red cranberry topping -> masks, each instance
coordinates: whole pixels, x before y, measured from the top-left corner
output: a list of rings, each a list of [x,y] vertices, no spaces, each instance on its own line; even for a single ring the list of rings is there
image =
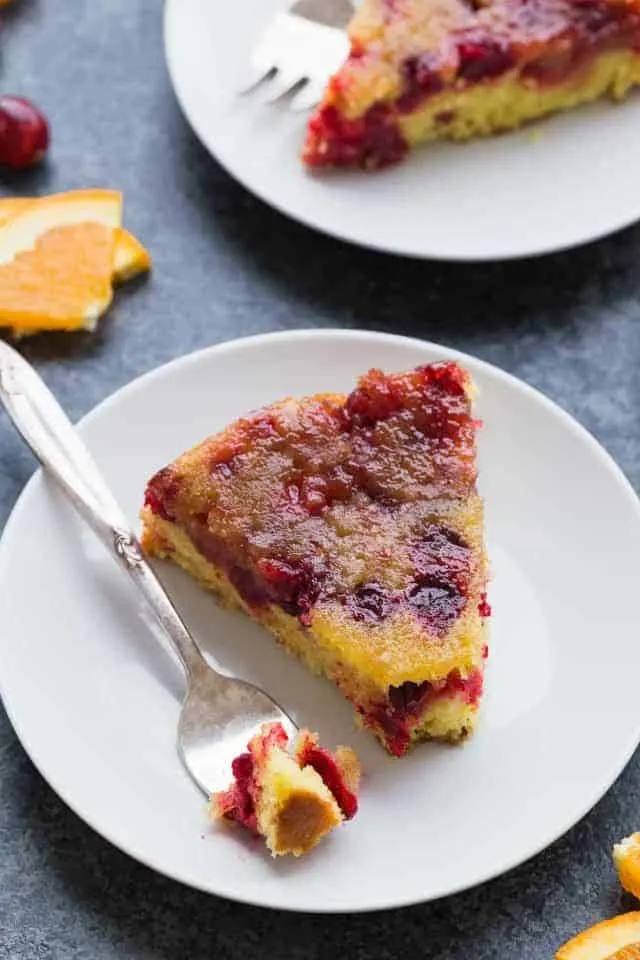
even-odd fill
[[[457,115],[456,110],[448,110],[442,111],[436,114],[435,119],[438,124],[445,125],[451,124],[455,119]]]
[[[388,748],[394,756],[404,756],[410,744],[410,730],[419,720],[429,701],[442,697],[458,695],[469,705],[477,706],[481,698],[483,687],[483,670],[479,667],[463,679],[457,671],[452,671],[440,686],[433,685],[426,681],[419,684],[408,681],[399,686],[391,686],[388,691],[387,700],[368,714],[362,711],[365,722],[370,718],[374,725],[383,731]]]
[[[470,673],[466,678],[462,678],[458,672],[454,671],[450,674],[444,688],[436,695],[450,695],[454,693],[462,696],[466,703],[470,705],[477,705],[481,698],[483,689],[484,677],[483,669],[479,668]]]
[[[234,777],[238,780],[246,782],[252,778],[254,765],[251,754],[247,752],[236,757],[232,762],[232,772]]]
[[[357,426],[375,425],[400,413],[406,418],[411,416],[417,429],[428,436],[455,436],[462,425],[471,425],[468,402],[466,398],[464,375],[456,364],[435,364],[427,367],[419,367],[400,378],[390,378],[379,370],[372,370],[360,379],[358,387],[348,397],[346,408],[348,414]]]
[[[27,99],[8,95],[0,96],[0,162],[16,170],[21,170],[29,167],[40,161],[48,149],[50,136],[47,120],[38,108]]]
[[[216,463],[212,466],[212,470],[220,476],[226,479],[230,479],[233,475],[233,468],[231,462],[220,462]]]
[[[438,636],[443,636],[460,615],[465,604],[465,599],[454,586],[431,582],[419,582],[408,592],[407,599],[409,605],[419,616],[426,626],[429,633]]]
[[[402,64],[403,91],[396,102],[396,107],[399,113],[409,113],[413,111],[425,100],[430,96],[441,91],[445,85],[441,75],[442,63],[436,55],[429,53],[409,58]]]
[[[486,593],[483,593],[478,607],[478,611],[481,617],[485,618],[489,618],[492,614],[492,610],[490,605],[487,601],[487,597]]]
[[[402,408],[404,399],[401,385],[391,380],[380,370],[373,369],[361,379],[360,385],[351,393],[347,400],[346,409],[351,418],[360,424],[368,423],[373,424],[378,421],[386,419],[394,413]]]
[[[181,482],[170,466],[162,469],[155,474],[148,483],[145,493],[145,506],[149,507],[151,511],[168,521],[175,521],[175,508],[181,487]]]
[[[294,616],[306,613],[313,607],[321,591],[325,577],[324,572],[318,567],[316,571],[310,562],[300,563],[271,558],[258,561],[258,569],[267,584],[267,596],[270,601],[278,604],[287,612]]]
[[[351,819],[356,813],[358,809],[358,802],[357,797],[349,788],[345,782],[344,777],[334,757],[328,751],[308,741],[304,747],[299,758],[301,766],[309,765],[318,773],[327,787],[333,795],[345,819]]]
[[[444,525],[450,509],[458,510],[459,499],[475,495],[474,424],[466,391],[467,376],[454,364],[440,363],[393,375],[370,370],[347,399],[329,396],[281,403],[241,420],[190,453],[188,463],[161,470],[148,485],[147,501],[153,511],[182,525],[199,551],[225,572],[244,601],[253,609],[273,602],[309,626],[312,608],[325,599],[337,598],[357,621],[381,623],[397,606],[418,611],[438,630],[456,608],[455,592],[466,598],[473,557],[464,543]],[[434,502],[442,523],[424,527],[427,502]],[[374,581],[367,580],[368,557],[374,557],[380,572]],[[387,567],[394,569],[395,587],[385,584]]]
[[[390,686],[388,693],[388,697],[393,710],[405,714],[412,708],[414,709],[421,704],[425,697],[429,692],[431,685],[428,681],[419,684],[411,681],[407,681],[399,686]]]
[[[398,601],[398,596],[393,594],[390,590],[378,583],[373,582],[360,585],[354,592],[343,597],[342,601],[355,620],[371,623],[378,623],[386,618]]]
[[[418,575],[418,581],[435,582],[446,585],[451,584],[462,594],[467,592],[471,568],[471,550],[455,532],[444,527],[432,524],[414,547],[413,558]]]
[[[401,757],[406,753],[410,743],[410,733],[408,724],[399,711],[389,710],[386,705],[382,705],[369,714],[374,726],[382,730],[387,748],[393,756]],[[366,723],[368,718],[368,714],[363,714]]]
[[[237,756],[232,762],[232,772],[235,781],[221,799],[221,805],[225,810],[225,816],[242,824],[252,831],[257,833],[257,824],[253,794],[254,760],[249,752]]]
[[[269,602],[269,596],[264,584],[259,576],[248,568],[247,563],[239,563],[237,556],[233,549],[209,529],[207,524],[195,520],[185,524],[185,529],[194,545],[204,557],[224,570],[227,576],[241,597],[249,607],[259,607]]]
[[[312,167],[332,166],[337,167],[359,166],[370,169],[381,168],[400,161],[407,154],[408,146],[400,131],[393,111],[382,103],[370,108],[363,117],[351,120],[343,116],[332,106],[323,107],[309,122],[307,139],[303,153],[305,162]]]
[[[514,55],[510,49],[494,41],[485,39],[476,40],[472,39],[461,42],[458,46],[459,62],[458,75],[468,81],[477,81],[496,78],[514,66],[516,61]]]

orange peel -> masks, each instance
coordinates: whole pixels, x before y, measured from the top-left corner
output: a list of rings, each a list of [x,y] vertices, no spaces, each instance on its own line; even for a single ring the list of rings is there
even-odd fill
[[[0,326],[9,326],[17,337],[45,330],[65,330],[92,329],[112,300],[112,275],[115,256],[115,231],[120,227],[122,218],[122,196],[118,191],[86,190],[45,197],[33,203],[19,205],[0,226]]]
[[[640,911],[624,914],[597,924],[584,931],[564,944],[557,952],[555,960],[640,960]]]
[[[149,253],[139,241],[128,231],[121,226],[116,229],[115,249],[113,269],[113,281],[117,284],[121,284],[150,269],[151,265],[151,259]],[[11,197],[9,198],[0,198],[0,226],[17,213],[22,211],[31,204],[40,202],[38,198],[29,198]]]
[[[621,885],[628,892],[640,900],[640,833],[635,833],[615,845],[613,849],[613,855],[614,861]]]
[[[115,283],[121,284],[150,269],[151,265],[150,255],[143,245],[129,232],[123,228],[119,228],[116,232],[115,257],[113,267],[113,278]]]

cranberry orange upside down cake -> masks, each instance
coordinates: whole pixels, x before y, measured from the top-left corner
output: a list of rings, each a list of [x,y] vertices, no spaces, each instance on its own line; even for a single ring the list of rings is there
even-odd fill
[[[576,106],[606,94],[620,100],[632,86],[640,83],[640,0],[363,0],[350,26],[351,51],[347,61],[330,82],[320,107],[310,122],[302,159],[311,167],[336,166],[381,167],[400,160],[414,144],[439,138],[463,139],[508,130],[552,112]]]
[[[264,724],[259,734],[249,742],[247,752],[235,758],[232,765],[233,781],[229,789],[213,795],[210,802],[211,818],[236,821],[254,833],[263,836],[273,856],[288,854],[299,856],[309,851],[330,831],[355,815],[358,808],[357,794],[360,775],[360,765],[352,750],[339,746],[334,755],[320,747],[316,735],[304,730],[299,733],[294,744],[290,745],[286,732],[280,724]]]
[[[483,505],[476,489],[476,452],[470,376],[454,363],[438,363],[395,375],[369,370],[349,396],[328,394],[283,400],[241,419],[159,471],[148,483],[143,513],[143,546],[150,555],[170,558],[218,595],[224,604],[246,611],[317,673],[327,675],[353,704],[363,725],[373,731],[391,754],[403,756],[412,742],[425,739],[461,740],[473,730],[481,694],[486,650],[483,626],[490,611],[485,598],[487,571],[483,539]]]

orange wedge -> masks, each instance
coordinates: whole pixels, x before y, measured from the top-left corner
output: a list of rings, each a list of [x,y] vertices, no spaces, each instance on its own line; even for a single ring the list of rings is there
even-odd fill
[[[0,224],[4,223],[4,222],[16,213],[24,209],[30,204],[34,202],[34,199],[30,198],[15,198],[0,198]]]
[[[640,900],[640,833],[635,833],[614,846],[613,855],[615,864],[622,887]]]
[[[150,269],[151,263],[150,255],[140,242],[130,233],[120,226],[116,231],[115,253],[113,269],[113,281],[118,284],[123,283]],[[36,198],[0,198],[0,226],[11,217],[31,204],[41,202]]]
[[[36,203],[20,205],[0,226],[0,326],[9,326],[17,336],[48,330],[92,329],[112,300],[112,274],[115,255],[115,230],[120,227],[122,215],[122,196],[116,191],[93,190],[67,193],[43,198]]]
[[[130,233],[123,228],[119,228],[116,232],[115,256],[113,268],[113,280],[119,284],[129,280],[141,273],[150,269],[151,261],[149,253],[139,241]]]
[[[556,954],[556,960],[640,960],[640,912],[630,912],[597,924],[567,942]]]

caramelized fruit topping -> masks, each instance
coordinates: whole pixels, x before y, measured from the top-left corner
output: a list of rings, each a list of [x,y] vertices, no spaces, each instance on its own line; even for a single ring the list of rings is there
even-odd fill
[[[286,402],[242,420],[194,453],[203,475],[181,477],[176,466],[163,469],[147,485],[146,506],[165,519],[182,525],[203,555],[223,568],[247,605],[255,607],[273,602],[308,625],[313,608],[328,599],[338,600],[357,622],[379,623],[402,608],[417,616],[431,635],[441,636],[456,619],[467,601],[474,552],[444,521],[451,506],[472,493],[475,485],[474,438],[477,425],[471,417],[465,375],[458,365],[443,363],[389,376],[375,369],[363,376],[349,398],[310,398],[298,405]]]

